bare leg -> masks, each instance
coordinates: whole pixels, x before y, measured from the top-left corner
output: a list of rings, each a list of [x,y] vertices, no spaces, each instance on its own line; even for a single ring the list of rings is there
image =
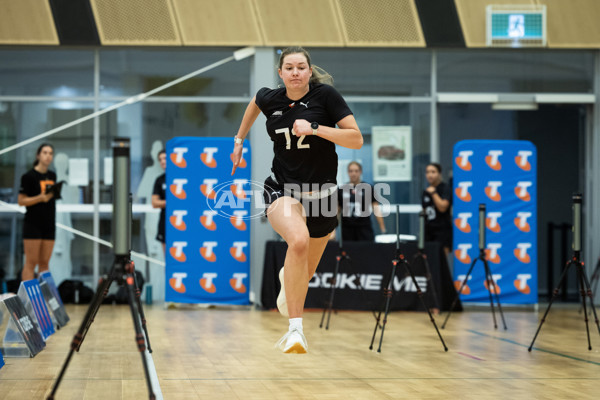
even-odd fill
[[[268,209],[268,218],[274,230],[281,235],[288,245],[285,261],[284,279],[285,289],[289,318],[301,318],[309,281],[308,262],[309,246],[310,240],[303,208],[299,201],[291,197],[284,196],[276,200]]]
[[[308,276],[309,282],[315,273],[325,248],[329,240],[329,235],[319,238],[310,238],[309,241],[308,267]]]
[[[163,255],[166,255],[166,245],[165,243],[161,243],[163,251]]]
[[[40,251],[42,244],[42,239],[24,239],[23,243],[25,255],[25,261],[21,277],[22,281],[30,280],[34,278],[34,272],[35,268],[39,261]]]
[[[38,263],[38,274],[49,270],[49,262],[53,251],[53,247],[55,242],[54,240],[41,240],[41,245],[39,258]]]
[[[447,257],[450,253],[451,251],[449,247],[443,247],[444,252],[446,256]]]
[[[446,259],[448,259],[450,254],[451,254],[451,250],[449,247],[445,246],[443,248]],[[439,315],[440,313],[440,309],[435,307],[430,309],[431,313],[435,315]]]

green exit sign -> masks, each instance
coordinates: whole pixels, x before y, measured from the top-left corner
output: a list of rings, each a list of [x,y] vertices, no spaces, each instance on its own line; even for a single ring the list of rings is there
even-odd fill
[[[524,6],[514,5],[511,6],[507,5],[500,6],[496,5],[491,5],[486,8],[487,37],[486,44],[489,46],[500,47],[537,47],[546,45],[546,6],[522,5]]]

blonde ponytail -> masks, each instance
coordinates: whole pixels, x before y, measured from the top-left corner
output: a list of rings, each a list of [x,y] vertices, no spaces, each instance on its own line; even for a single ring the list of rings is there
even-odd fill
[[[326,84],[332,86],[333,86],[333,77],[326,71],[320,67],[316,65],[312,65],[312,72],[313,70],[312,76],[310,80],[310,83],[319,83]]]

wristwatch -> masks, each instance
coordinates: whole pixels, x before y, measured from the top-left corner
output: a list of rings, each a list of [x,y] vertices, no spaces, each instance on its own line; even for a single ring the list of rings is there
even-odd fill
[[[234,136],[234,140],[235,144],[242,144],[244,140],[244,139],[238,137],[236,136],[238,135]]]
[[[318,127],[319,129],[319,124],[317,122],[313,122],[311,123],[312,133],[313,135],[317,135]]]

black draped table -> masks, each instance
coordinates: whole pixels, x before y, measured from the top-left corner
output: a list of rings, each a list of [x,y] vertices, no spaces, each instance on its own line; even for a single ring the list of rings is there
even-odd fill
[[[333,307],[337,309],[360,310],[381,310],[384,303],[383,288],[388,281],[396,251],[396,243],[351,242],[345,241],[344,248],[351,260],[342,262],[340,266]],[[449,309],[456,293],[442,246],[438,242],[425,243],[425,252],[431,272],[431,283],[435,288],[438,304],[435,304],[433,294],[427,280],[425,267],[420,258],[414,259],[417,249],[416,242],[401,243],[401,250],[411,266],[416,279],[424,293],[423,298],[429,308],[438,308],[444,311]],[[305,308],[324,308],[331,293],[331,281],[339,249],[338,242],[329,241],[315,275],[310,282],[305,304]],[[261,297],[263,308],[276,308],[276,300],[280,287],[278,272],[284,264],[287,243],[279,241],[268,241],[266,246]],[[394,283],[394,295],[391,302],[390,310],[420,310],[424,311],[411,278],[403,265],[398,266]],[[459,311],[463,309],[459,300],[454,310]]]

